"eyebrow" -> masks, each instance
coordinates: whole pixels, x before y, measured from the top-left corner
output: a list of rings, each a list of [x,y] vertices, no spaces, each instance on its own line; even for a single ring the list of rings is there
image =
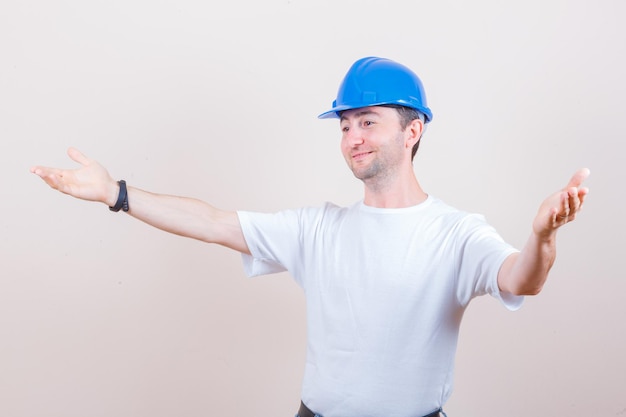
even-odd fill
[[[379,113],[374,110],[369,109],[367,110],[363,110],[353,114],[352,117],[355,118],[361,117],[367,115],[374,115],[379,116]],[[340,122],[341,122],[348,119],[347,117],[342,114],[340,118]]]

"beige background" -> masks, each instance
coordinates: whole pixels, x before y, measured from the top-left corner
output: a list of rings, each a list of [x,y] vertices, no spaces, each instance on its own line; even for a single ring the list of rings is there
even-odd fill
[[[274,210],[331,201],[346,205],[361,197],[361,186],[351,175],[340,156],[338,123],[315,118],[329,107],[348,65],[362,56],[377,55],[395,59],[415,69],[424,81],[434,116],[416,160],[416,170],[425,190],[456,206],[485,214],[507,240],[518,246],[524,243],[539,201],[565,184],[577,167],[589,166],[591,193],[582,216],[560,233],[558,262],[542,295],[528,300],[520,312],[509,313],[490,297],[474,301],[463,323],[457,363],[456,390],[446,408],[450,416],[626,416],[626,324],[624,256],[623,123],[625,108],[626,3],[620,0],[574,1],[412,1],[246,0],[233,2],[118,0],[98,1],[5,0],[0,8],[0,177],[3,199],[0,222],[0,416],[17,417],[292,416],[298,404],[304,357],[303,295],[286,273],[250,281],[244,277],[237,253],[158,232],[122,214],[111,214],[105,206],[78,201],[54,192],[27,170],[33,164],[73,167],[64,150],[72,145],[104,163],[113,175],[148,190],[195,196],[227,209]]]

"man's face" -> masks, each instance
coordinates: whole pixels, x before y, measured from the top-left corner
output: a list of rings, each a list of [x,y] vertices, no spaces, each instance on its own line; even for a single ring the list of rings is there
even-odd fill
[[[401,127],[398,112],[392,108],[376,106],[348,110],[342,113],[340,123],[342,134],[341,149],[347,164],[357,178],[363,181],[376,180],[382,180],[394,174],[407,158],[407,149],[405,145],[405,134]],[[410,162],[410,149],[408,156]]]

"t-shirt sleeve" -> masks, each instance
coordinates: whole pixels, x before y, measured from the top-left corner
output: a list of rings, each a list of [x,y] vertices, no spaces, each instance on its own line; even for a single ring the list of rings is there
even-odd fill
[[[297,253],[300,249],[298,219],[298,211],[283,211],[271,214],[242,211],[237,211],[238,216],[245,239],[251,254],[242,254],[243,267],[247,276],[251,277],[281,272],[289,270],[293,259],[297,259]]]
[[[472,215],[465,218],[460,226],[459,240],[457,241],[458,271],[459,282],[457,295],[461,304],[466,305],[473,297],[481,295],[488,294],[499,300],[508,310],[516,310],[520,308],[524,300],[524,296],[516,296],[510,293],[500,291],[497,280],[498,273],[505,259],[512,254],[519,251],[505,242],[492,226],[487,223],[482,215]]]

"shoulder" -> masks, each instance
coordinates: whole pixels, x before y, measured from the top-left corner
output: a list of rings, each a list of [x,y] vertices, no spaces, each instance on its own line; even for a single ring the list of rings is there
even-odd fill
[[[457,208],[436,197],[429,196],[429,204],[426,211],[429,216],[446,220],[449,222],[456,223],[464,220],[465,219],[474,217],[478,215]]]
[[[428,216],[430,221],[447,230],[451,233],[459,235],[473,234],[479,231],[491,230],[492,228],[488,223],[483,215],[479,213],[474,213],[456,208],[434,197],[428,211]]]
[[[242,210],[237,212],[240,219],[244,219],[255,222],[288,222],[290,221],[305,222],[305,223],[319,221],[325,219],[340,218],[350,211],[351,207],[342,207],[330,202],[326,202],[317,206],[308,206],[296,208],[283,209],[275,212],[268,212],[250,211]]]

